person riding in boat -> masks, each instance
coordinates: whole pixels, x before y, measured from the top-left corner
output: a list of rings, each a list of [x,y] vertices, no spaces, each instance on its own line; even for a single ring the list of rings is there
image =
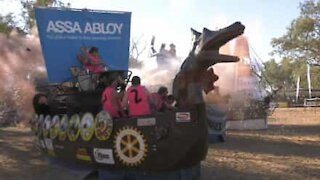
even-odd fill
[[[112,118],[119,118],[125,116],[125,113],[121,105],[121,100],[119,95],[117,91],[117,88],[119,84],[119,80],[116,78],[110,78],[107,83],[108,84],[104,91],[102,95],[102,98],[103,110],[107,112],[111,115]]]
[[[146,87],[141,85],[141,81],[140,77],[136,76],[135,75],[132,79],[132,86],[129,87],[125,93],[124,96],[122,103],[123,107],[124,107],[128,106],[129,116],[140,116],[147,115],[151,114],[151,110],[150,106],[151,100],[151,96]]]
[[[154,105],[153,110],[157,112],[162,112],[169,109],[174,109],[174,106],[171,105],[167,103],[166,98],[168,94],[168,88],[163,86],[161,86],[156,93],[152,93],[151,95],[152,99]]]
[[[167,96],[166,99],[166,103],[171,106],[174,107],[176,106],[176,102],[174,96],[171,94]]]
[[[78,58],[84,66],[86,70],[93,73],[100,74],[106,71],[107,67],[103,62],[100,55],[99,54],[99,50],[98,48],[93,46],[89,50],[86,48],[82,47],[81,50],[81,55],[78,56]]]

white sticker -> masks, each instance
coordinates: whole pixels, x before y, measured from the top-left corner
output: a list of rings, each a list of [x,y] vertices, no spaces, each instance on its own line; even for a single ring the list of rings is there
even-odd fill
[[[93,150],[95,161],[99,163],[108,164],[115,164],[113,154],[111,149],[104,149],[98,148],[94,148]]]
[[[55,149],[59,149],[63,150],[64,148],[64,146],[55,144],[54,147]]]
[[[48,150],[53,150],[53,147],[52,140],[48,138],[46,138],[44,139],[45,143],[45,144]]]
[[[176,122],[190,122],[191,121],[191,117],[190,112],[177,112],[176,115]]]
[[[154,118],[138,118],[137,121],[137,125],[140,126],[155,126],[156,124],[156,119]]]

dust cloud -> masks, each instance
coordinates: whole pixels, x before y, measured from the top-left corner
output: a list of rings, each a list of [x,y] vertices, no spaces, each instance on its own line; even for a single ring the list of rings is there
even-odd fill
[[[0,42],[1,46],[0,51],[0,60],[1,64],[0,69],[0,81],[2,82],[2,86],[0,86],[0,115],[0,122],[9,121],[13,121],[13,119],[18,119],[26,123],[31,117],[33,113],[32,104],[32,98],[35,93],[35,83],[36,79],[41,79],[46,78],[46,72],[38,36],[35,30],[33,30],[33,34],[28,36],[21,36],[16,31],[12,31],[10,35],[0,34]]]
[[[220,93],[222,95],[230,95],[231,97],[230,101],[235,104],[241,104],[246,101],[250,101],[250,99],[254,99],[258,100],[263,98],[263,94],[261,91],[258,78],[253,74],[251,67],[250,54],[249,45],[247,37],[243,36],[239,36],[234,40],[226,44],[220,48],[219,52],[222,54],[231,55],[239,57],[240,61],[235,63],[219,63],[213,66],[215,73],[219,76],[219,80],[214,84],[219,87]],[[206,102],[212,102],[212,96],[214,96],[213,91],[205,96]]]

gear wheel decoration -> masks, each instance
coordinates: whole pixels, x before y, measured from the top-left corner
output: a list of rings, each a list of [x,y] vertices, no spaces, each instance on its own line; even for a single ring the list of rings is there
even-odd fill
[[[49,115],[47,115],[44,120],[43,125],[43,137],[47,137],[49,133],[51,126],[51,116]]]
[[[108,139],[109,139],[110,136],[112,132],[113,128],[113,121],[111,117],[108,112],[102,111],[96,115],[95,122],[96,127],[95,128],[95,135],[98,140],[104,141]]]
[[[39,116],[39,117],[37,121],[36,126],[37,129],[36,134],[39,136],[37,137],[41,137],[42,133],[42,128],[43,124],[42,126],[44,119],[44,115],[42,114],[40,115]]]
[[[68,117],[69,116],[65,115],[61,118],[59,129],[58,138],[61,141],[65,141],[66,137],[67,137],[68,121]]]
[[[60,126],[60,119],[59,115],[55,115],[52,119],[50,131],[50,137],[51,139],[55,139],[58,135]]]
[[[95,125],[94,122],[94,117],[92,113],[85,113],[82,118],[81,120],[80,127],[80,134],[81,138],[85,141],[90,141],[93,136],[94,132]]]
[[[147,151],[148,146],[146,140],[141,132],[135,128],[131,127],[124,127],[118,131],[115,137],[114,143],[114,147],[116,154],[118,158],[124,165],[129,166],[136,166],[142,163],[144,160],[147,154],[148,150]]]
[[[72,141],[76,141],[78,139],[80,132],[80,116],[77,114],[73,114],[75,115],[72,115],[70,119],[68,128],[67,132],[69,140]]]

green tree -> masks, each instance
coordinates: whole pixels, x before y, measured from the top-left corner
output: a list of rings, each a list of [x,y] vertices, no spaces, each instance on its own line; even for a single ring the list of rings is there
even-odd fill
[[[298,75],[301,79],[300,88],[308,88],[307,79],[307,64],[320,64],[320,0],[308,0],[300,4],[300,15],[292,21],[285,34],[281,37],[273,39],[271,43],[275,49],[272,53],[279,55],[282,59],[279,64],[272,61],[265,63],[266,68],[264,72],[273,86],[279,86],[284,81],[286,88],[295,88]],[[320,88],[320,66],[311,66],[311,80],[313,88]],[[273,78],[278,78],[277,80]]]
[[[301,60],[306,61],[312,61],[320,63],[320,55],[319,51],[320,45],[320,1],[309,0],[300,4],[300,16],[293,20],[287,30],[286,34],[281,37],[273,39],[271,44],[275,49],[274,53],[281,55],[283,57],[287,57],[297,61]]]
[[[13,14],[10,14],[3,17],[0,16],[0,32],[7,34],[9,34],[12,29],[17,29],[19,33],[26,34],[30,33],[30,32],[32,28],[35,24],[35,20],[34,7],[66,7],[71,5],[69,4],[65,5],[61,0],[19,0],[22,5],[22,9],[20,10],[20,14],[23,19],[22,22],[15,21]]]
[[[264,84],[268,84],[273,89],[277,89],[281,87],[285,89],[295,89],[298,77],[300,77],[300,88],[306,89],[308,88],[307,73],[307,64],[303,61],[296,61],[285,58],[284,58],[279,62],[277,62],[273,59],[264,63],[264,68],[263,72],[264,78]],[[311,66],[311,70],[310,74],[311,78],[311,84],[313,89],[319,89],[320,87],[320,67],[316,66]]]
[[[60,0],[35,0],[37,1],[31,0],[21,0],[21,2],[24,8],[22,9],[23,17],[25,17],[25,25],[26,23],[25,31],[29,32],[31,28],[35,25],[35,15],[34,8],[37,7],[68,7],[71,5],[69,4],[65,4]]]
[[[13,24],[14,24],[13,21],[13,19],[12,14],[9,14],[3,17],[0,17],[0,32],[1,32],[8,35],[11,32]]]
[[[281,87],[288,89],[292,88],[292,87],[294,84],[293,67],[290,60],[288,59],[284,59],[279,63],[278,63],[273,59],[264,63],[264,70],[263,75],[264,73],[266,83],[270,85],[272,89],[277,89]]]

